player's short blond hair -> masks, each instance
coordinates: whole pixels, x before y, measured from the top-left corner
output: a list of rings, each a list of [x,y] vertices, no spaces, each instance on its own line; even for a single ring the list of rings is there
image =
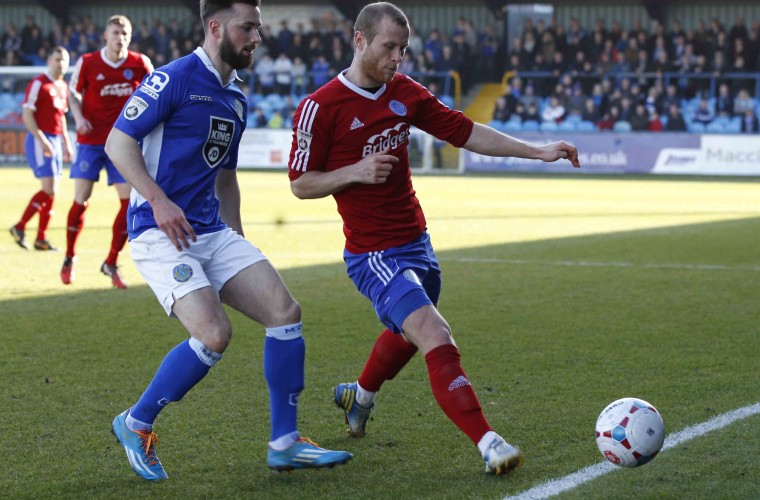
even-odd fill
[[[132,27],[132,24],[129,18],[124,15],[116,14],[118,15],[113,15],[109,17],[106,23],[106,28],[111,25],[116,25],[122,27],[128,27],[131,31]]]
[[[403,11],[392,3],[391,2],[377,2],[366,5],[360,12],[355,22],[354,29],[355,32],[361,32],[366,40],[371,43],[377,33],[383,18],[388,17],[396,24],[401,27],[408,27],[409,23],[407,18]]]

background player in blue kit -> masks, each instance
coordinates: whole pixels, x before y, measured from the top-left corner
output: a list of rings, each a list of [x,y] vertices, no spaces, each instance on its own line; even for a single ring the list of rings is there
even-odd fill
[[[258,1],[200,1],[200,10],[205,32],[204,46],[149,75],[127,103],[108,138],[105,150],[126,180],[133,186],[128,215],[128,228],[133,261],[169,315],[177,316],[191,337],[170,350],[138,403],[115,418],[111,428],[126,451],[132,469],[144,479],[155,480],[168,477],[155,453],[156,436],[152,429],[155,418],[168,403],[180,400],[220,360],[231,339],[231,325],[223,309],[223,302],[265,326],[264,373],[270,392],[271,430],[267,463],[270,468],[278,470],[330,467],[347,462],[353,456],[348,452],[326,450],[299,436],[296,425],[298,397],[304,386],[304,344],[299,304],[295,301],[279,275],[261,252],[244,238],[240,212],[240,193],[236,173],[239,141],[246,123],[246,96],[234,85],[237,70],[249,67],[260,38],[261,15]]]

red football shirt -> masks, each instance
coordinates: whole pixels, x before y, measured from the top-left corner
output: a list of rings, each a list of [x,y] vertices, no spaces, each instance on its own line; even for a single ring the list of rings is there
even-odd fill
[[[138,52],[128,51],[125,58],[117,62],[110,61],[106,55],[106,48],[86,54],[78,60],[70,81],[70,89],[82,94],[82,114],[92,124],[93,130],[86,135],[78,134],[77,139],[78,143],[92,145],[104,145],[113,125],[128,99],[141,82],[143,78],[153,70],[150,60]]]
[[[426,228],[426,221],[412,185],[408,153],[410,130],[412,125],[460,148],[469,139],[474,123],[460,112],[447,108],[423,86],[405,75],[398,74],[375,93],[368,92],[353,84],[340,74],[301,102],[294,115],[294,131],[289,164],[289,176],[292,181],[309,171],[332,171],[358,162],[365,156],[387,150],[399,160],[384,184],[353,184],[333,195],[344,223],[347,251],[354,253],[366,253],[406,244],[418,237]]]
[[[27,86],[24,100],[22,106],[33,110],[35,120],[39,129],[48,134],[59,135],[64,134],[64,120],[65,114],[68,110],[68,88],[66,82],[62,80],[54,80],[47,72],[34,78]]]

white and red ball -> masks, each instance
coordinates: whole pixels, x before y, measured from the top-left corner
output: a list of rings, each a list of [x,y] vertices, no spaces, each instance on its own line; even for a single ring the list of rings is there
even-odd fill
[[[649,403],[641,399],[628,397],[620,399],[611,403],[602,411],[597,420],[595,432],[597,446],[604,457],[615,465],[626,467],[636,467],[647,463],[653,459],[662,447],[665,436],[665,427],[660,413]]]

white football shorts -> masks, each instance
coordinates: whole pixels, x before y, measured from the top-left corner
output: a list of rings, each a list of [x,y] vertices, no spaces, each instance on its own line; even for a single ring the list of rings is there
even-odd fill
[[[227,281],[249,266],[267,259],[258,248],[230,228],[223,230],[198,236],[195,242],[190,241],[190,248],[178,251],[161,229],[153,229],[146,231],[130,242],[131,257],[137,268],[158,299],[168,315],[172,316],[173,302],[193,291],[210,285],[218,294]]]

